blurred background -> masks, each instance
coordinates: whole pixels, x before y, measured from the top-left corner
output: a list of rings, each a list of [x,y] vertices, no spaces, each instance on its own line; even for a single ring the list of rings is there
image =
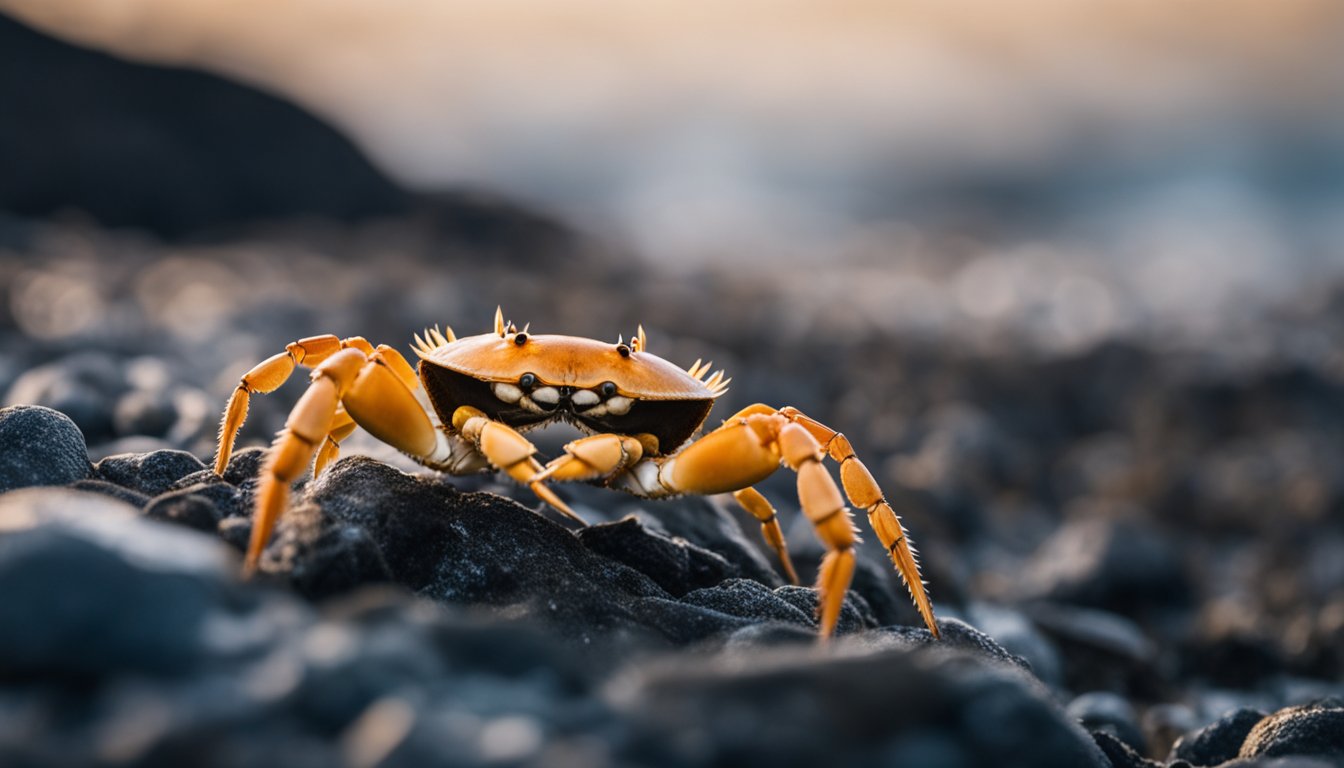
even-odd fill
[[[535,330],[612,338],[645,324],[653,352],[683,365],[711,358],[735,379],[716,417],[755,400],[796,406],[846,432],[895,498],[925,556],[935,601],[953,611],[977,601],[1046,601],[1111,610],[1152,645],[1110,645],[1115,664],[1058,670],[1076,691],[1102,685],[1157,702],[1192,684],[1254,692],[1266,680],[1317,680],[1344,675],[1344,366],[1344,7],[1332,0],[1134,0],[689,2],[344,0],[0,0],[0,390],[9,402],[43,402],[73,415],[97,455],[169,445],[209,456],[220,407],[242,372],[295,338],[329,332],[402,346],[425,324],[449,323],[462,335],[487,331],[495,305]],[[243,439],[264,443],[302,387],[257,400]],[[799,552],[816,550],[802,522],[789,532]],[[770,494],[790,504],[787,477]]]

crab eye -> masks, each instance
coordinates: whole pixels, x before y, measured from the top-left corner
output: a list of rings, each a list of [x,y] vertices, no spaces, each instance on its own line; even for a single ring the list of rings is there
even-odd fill
[[[522,375],[519,380],[519,384],[521,388],[529,390],[533,388],[537,383],[537,379],[535,375],[529,372]]]
[[[617,393],[617,387],[613,382],[608,381],[600,385],[600,394],[605,398],[611,397]]]

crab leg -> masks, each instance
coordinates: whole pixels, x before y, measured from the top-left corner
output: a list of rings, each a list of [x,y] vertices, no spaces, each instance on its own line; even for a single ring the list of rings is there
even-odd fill
[[[380,351],[371,355],[354,346],[329,355],[313,372],[309,388],[295,406],[272,446],[262,471],[249,546],[244,565],[244,574],[254,573],[262,551],[287,504],[290,484],[300,476],[328,436],[341,429],[336,420],[338,409],[342,404],[350,419],[382,441],[412,456],[431,459],[441,452],[441,435],[414,395]]]
[[[752,487],[733,492],[733,497],[746,511],[754,516],[761,524],[762,536],[777,556],[790,583],[797,586],[800,582],[788,551],[786,541],[775,509],[763,495]]]
[[[582,438],[564,445],[565,454],[551,461],[535,479],[540,480],[552,479],[556,481],[605,482],[623,473],[639,461],[645,453],[644,443],[634,437],[605,433]]]
[[[668,494],[685,492],[706,494],[741,491],[759,482],[779,468],[781,461],[796,473],[800,504],[827,550],[817,581],[819,596],[818,615],[820,636],[827,639],[833,634],[854,567],[855,529],[838,487],[822,465],[820,446],[808,431],[769,409],[753,406],[744,417],[735,417],[658,465],[656,481]],[[751,494],[746,494],[747,504],[755,501]]]
[[[236,437],[246,418],[251,393],[271,393],[285,383],[298,365],[316,366],[344,348],[357,348],[370,355],[374,350],[363,337],[350,337],[342,340],[332,334],[304,338],[287,344],[286,351],[277,354],[257,365],[242,376],[225,409],[221,422],[214,472],[221,476],[226,468],[233,449]]]
[[[481,410],[468,406],[461,406],[454,412],[452,422],[455,431],[474,444],[477,450],[497,469],[506,473],[516,481],[528,486],[540,498],[549,505],[582,525],[588,524],[544,484],[543,467],[535,458],[537,450],[532,443],[510,426],[488,418]]]
[[[917,557],[901,522],[870,472],[858,458],[847,438],[842,434],[809,417],[792,407],[779,409],[779,414],[805,429],[839,464],[842,484],[851,504],[867,511],[870,524],[883,544],[911,595],[916,607],[935,638],[939,636],[932,606],[919,570]]]

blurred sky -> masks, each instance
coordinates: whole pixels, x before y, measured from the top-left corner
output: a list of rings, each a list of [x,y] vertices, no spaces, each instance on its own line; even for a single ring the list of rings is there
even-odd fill
[[[922,248],[952,263],[938,288],[972,312],[994,320],[1025,305],[1016,282],[1059,299],[1079,317],[1123,315],[1113,291],[1167,310],[1214,318],[1217,306],[1236,305],[1246,291],[1290,291],[1303,276],[1344,269],[1344,4],[1336,0],[733,0],[21,0],[0,0],[0,9],[68,39],[138,59],[203,67],[287,96],[340,126],[402,183],[424,190],[477,186],[530,202],[622,239],[662,265],[715,263],[910,263]],[[928,286],[886,271],[876,301],[920,302]],[[929,243],[930,233],[964,235],[972,244]]]

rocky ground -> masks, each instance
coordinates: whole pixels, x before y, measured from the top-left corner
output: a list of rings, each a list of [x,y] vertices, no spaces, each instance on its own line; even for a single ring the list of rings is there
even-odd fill
[[[1344,324],[1344,296],[1326,289],[1257,319],[1257,336],[1229,332],[1221,344],[1194,349],[1142,334],[1060,352],[995,338],[903,333],[837,304],[801,304],[777,282],[724,273],[657,276],[598,250],[573,249],[566,264],[492,266],[475,241],[470,259],[404,222],[261,232],[207,243],[170,244],[74,222],[38,226],[6,220],[0,228],[0,393],[0,648],[0,765],[493,765],[1318,766],[1344,763],[1344,361],[1329,342]],[[325,476],[301,484],[254,581],[237,579],[262,448],[303,386],[300,380],[256,401],[239,451],[222,478],[207,470],[218,413],[239,373],[295,337],[331,331],[400,344],[423,325],[449,321],[463,334],[484,331],[496,303],[535,329],[612,337],[644,323],[654,351],[682,364],[711,356],[735,377],[716,418],[755,400],[800,406],[845,431],[885,486],[921,549],[944,640],[932,641],[870,535],[835,643],[814,643],[813,590],[785,585],[748,520],[714,498],[652,503],[584,486],[560,491],[594,525],[581,531],[494,477],[440,478],[360,436]],[[789,521],[787,535],[806,582],[821,553],[782,476],[764,486]],[[541,441],[554,454],[564,434]]]

